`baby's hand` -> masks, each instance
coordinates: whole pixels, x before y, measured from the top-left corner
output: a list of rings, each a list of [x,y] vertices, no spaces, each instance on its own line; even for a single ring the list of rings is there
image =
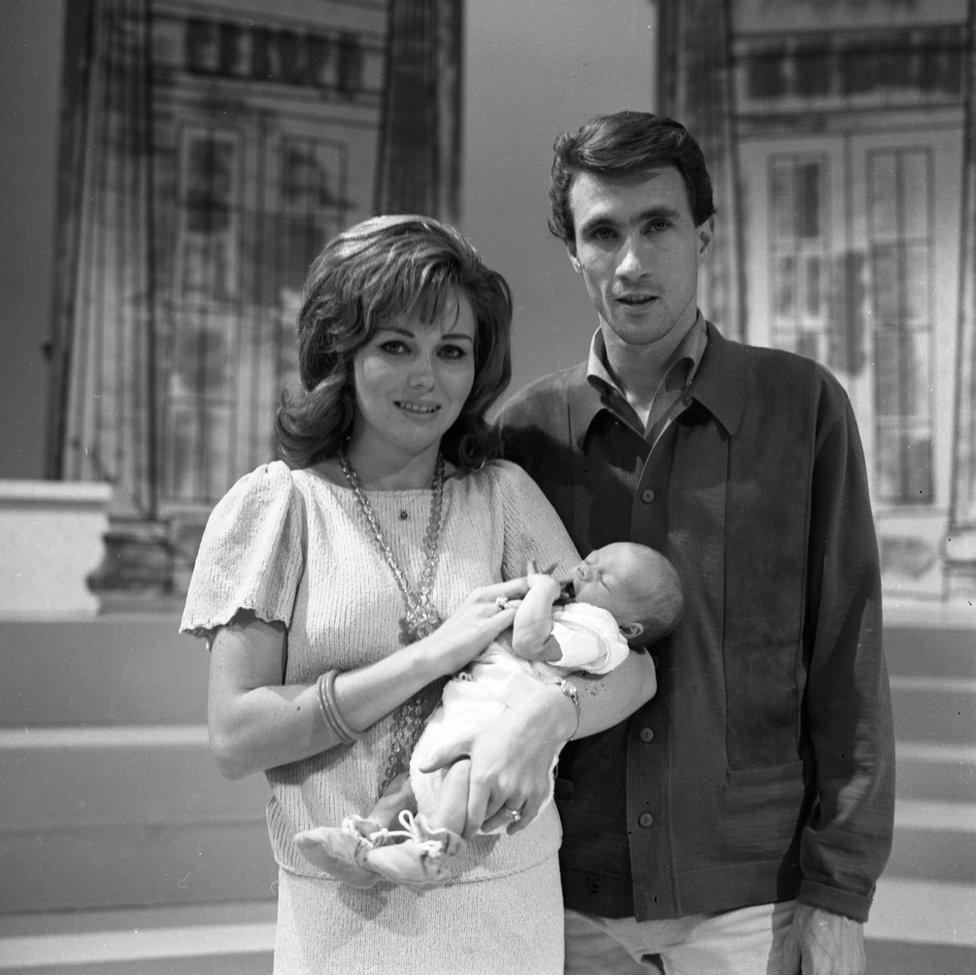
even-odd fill
[[[559,584],[551,575],[544,573],[533,572],[527,574],[526,579],[527,584],[530,589],[540,586],[553,587],[558,594],[559,588]]]
[[[557,598],[560,588],[559,582],[555,580],[552,573],[556,565],[552,565],[546,569],[539,569],[536,564],[535,560],[529,559],[526,565],[526,582],[530,590],[537,587],[546,587],[541,591],[554,590],[553,599]]]

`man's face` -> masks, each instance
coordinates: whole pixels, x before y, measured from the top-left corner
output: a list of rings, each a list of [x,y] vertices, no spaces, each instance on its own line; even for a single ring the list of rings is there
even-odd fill
[[[572,265],[583,277],[584,285],[598,313],[606,342],[646,347],[669,337],[665,345],[673,348],[697,318],[697,274],[712,237],[712,219],[695,226],[684,180],[676,167],[668,165],[626,178],[607,178],[585,172],[577,174],[570,189],[569,200],[574,220],[575,238],[568,246]]]

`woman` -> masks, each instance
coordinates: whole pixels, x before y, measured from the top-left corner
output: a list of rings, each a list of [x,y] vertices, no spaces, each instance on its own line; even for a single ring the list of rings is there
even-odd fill
[[[611,675],[581,685],[583,704],[562,686],[544,686],[522,707],[460,747],[473,763],[468,825],[509,826],[510,835],[476,837],[461,859],[459,881],[424,893],[384,885],[357,891],[323,876],[295,849],[294,834],[371,807],[383,786],[402,772],[442,679],[462,668],[514,620],[503,600],[523,594],[526,559],[569,567],[578,557],[550,505],[519,467],[490,459],[492,438],[484,415],[509,381],[511,299],[503,278],[487,269],[459,233],[430,219],[400,216],[366,220],[331,241],[311,269],[299,318],[299,356],[304,398],[279,410],[276,435],[284,458],[240,479],[211,514],[194,571],[181,628],[207,637],[211,648],[209,719],[212,746],[224,775],[235,777],[263,769],[272,787],[267,820],[280,878],[275,972],[562,972],[562,918],[557,859],[560,829],[551,804],[539,814],[554,754],[571,735],[592,733],[620,721],[654,692],[653,666],[636,653]]]

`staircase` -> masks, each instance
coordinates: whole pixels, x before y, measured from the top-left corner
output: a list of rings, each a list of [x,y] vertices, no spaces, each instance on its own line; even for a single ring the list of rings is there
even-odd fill
[[[0,621],[0,645],[5,673],[0,688],[0,975],[142,975],[270,972],[274,930],[276,868],[271,857],[264,820],[267,786],[260,775],[232,783],[222,779],[208,750],[205,724],[208,655],[202,642],[177,636],[177,612],[112,615],[75,621]]]
[[[274,931],[276,869],[269,851],[264,821],[267,787],[259,775],[231,783],[221,778],[206,746],[207,654],[201,642],[176,636],[178,611],[111,615],[75,621],[0,621],[0,797],[0,975],[246,975],[270,971]],[[870,975],[969,975],[976,970],[976,611],[938,607],[923,613],[917,606],[886,611],[886,640],[895,707],[898,771],[895,845],[866,929]]]
[[[896,738],[897,779],[894,844],[891,857],[879,884],[871,916],[866,927],[868,970],[873,975],[972,975],[976,970],[976,609],[969,607],[886,606],[885,646],[891,678]]]

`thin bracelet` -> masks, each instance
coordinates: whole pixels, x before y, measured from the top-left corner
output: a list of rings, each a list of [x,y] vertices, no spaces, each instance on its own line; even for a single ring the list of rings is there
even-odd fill
[[[574,706],[576,715],[576,726],[573,732],[566,741],[572,740],[579,731],[581,720],[581,708],[578,689],[576,685],[565,679],[561,679],[550,685],[557,688],[562,694],[570,699]]]
[[[318,678],[317,687],[320,706],[324,716],[330,727],[344,744],[350,745],[363,736],[361,732],[355,732],[343,718],[336,704],[334,696],[334,684],[338,671],[333,669],[324,673]]]

